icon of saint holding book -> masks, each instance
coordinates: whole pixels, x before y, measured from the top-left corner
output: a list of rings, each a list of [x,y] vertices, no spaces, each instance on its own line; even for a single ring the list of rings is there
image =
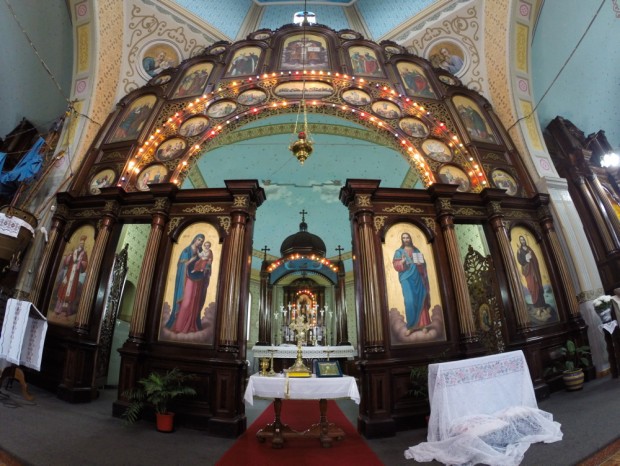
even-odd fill
[[[411,235],[407,232],[403,232],[401,236],[401,247],[396,250],[393,259],[393,265],[398,274],[403,293],[407,330],[406,334],[409,335],[418,330],[425,331],[427,326],[431,323],[429,311],[430,307],[430,296],[429,283],[426,264],[423,255],[418,248],[413,245]]]

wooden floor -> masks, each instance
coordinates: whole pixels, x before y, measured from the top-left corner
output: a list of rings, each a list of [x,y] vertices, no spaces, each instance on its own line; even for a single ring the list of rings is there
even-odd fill
[[[620,466],[620,439],[619,439],[602,449],[591,457],[584,461],[577,466]]]

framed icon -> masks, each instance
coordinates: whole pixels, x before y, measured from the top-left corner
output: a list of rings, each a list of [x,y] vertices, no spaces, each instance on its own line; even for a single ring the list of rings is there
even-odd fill
[[[137,189],[141,191],[149,191],[149,184],[161,183],[165,181],[168,174],[168,170],[164,165],[160,164],[154,164],[149,166],[141,172],[138,176],[136,184]]]
[[[271,38],[271,33],[272,32],[264,30],[266,31],[260,31],[256,32],[252,35],[252,39],[257,40],[264,40],[269,39],[270,36]]]
[[[325,70],[329,69],[329,64],[328,47],[326,38],[317,34],[294,34],[285,39],[282,49],[279,69],[286,70],[300,70],[309,67],[315,70]]]
[[[172,138],[165,141],[160,145],[155,154],[155,159],[161,162],[169,161],[178,158],[184,151],[186,147],[186,143],[183,139],[179,138]]]
[[[401,110],[397,105],[389,101],[381,100],[373,103],[372,108],[373,112],[382,117],[388,119],[392,119],[399,118],[402,114]]]
[[[230,64],[224,77],[247,76],[256,74],[262,50],[260,47],[244,47],[234,52],[234,54],[230,60]]]
[[[399,120],[399,127],[408,135],[413,137],[422,138],[429,136],[429,131],[428,127],[425,123],[420,120],[416,118],[407,117]]]
[[[132,140],[138,138],[146,122],[151,114],[151,111],[155,105],[157,98],[154,94],[148,94],[138,98],[129,104],[122,117],[118,125],[113,132],[108,142],[109,143]]]
[[[366,105],[370,103],[372,99],[368,93],[362,90],[356,89],[347,89],[342,94],[342,99],[351,105],[361,106],[362,105]]]
[[[312,81],[302,82],[296,81],[298,82],[285,82],[275,87],[274,93],[280,97],[297,98],[301,98],[302,96],[307,99],[314,98],[318,99],[332,95],[334,91],[333,87],[328,83],[319,81]]]
[[[436,98],[436,94],[431,85],[424,71],[421,66],[410,62],[401,61],[397,63],[397,69],[403,82],[406,93],[411,96],[419,97]]]
[[[89,190],[90,194],[100,194],[100,189],[111,186],[116,180],[116,172],[112,169],[108,168],[98,172],[91,180],[89,184]]]
[[[478,104],[468,97],[457,95],[451,98],[472,140],[477,141],[497,144],[498,140],[481,109]]]
[[[185,137],[192,137],[200,134],[205,131],[208,126],[209,122],[208,118],[202,115],[198,115],[190,118],[183,122],[179,129],[179,134]]]
[[[513,196],[517,194],[518,190],[518,185],[514,177],[507,172],[500,169],[496,169],[492,171],[491,175],[494,185],[498,188],[506,190],[506,194]]]
[[[374,50],[368,47],[362,46],[349,47],[348,52],[352,67],[353,74],[361,76],[379,77],[383,77],[385,76],[376,54]]]
[[[315,360],[314,363],[315,369],[315,373],[317,377],[342,377],[342,371],[339,363],[337,360],[333,361],[325,361]]]
[[[171,98],[175,99],[183,97],[190,97],[202,94],[205,88],[209,76],[213,68],[213,64],[209,62],[205,62],[194,65],[187,69],[181,81]]]
[[[263,102],[267,99],[267,95],[264,91],[257,89],[251,89],[241,93],[237,99],[238,104],[249,106],[253,105],[257,105]]]
[[[439,140],[435,139],[425,139],[422,144],[422,148],[425,154],[430,158],[438,162],[449,162],[453,157],[452,153],[450,149],[446,144]]]
[[[440,168],[439,173],[440,178],[443,183],[459,185],[457,191],[462,192],[468,192],[470,189],[470,182],[469,178],[465,172],[460,168],[454,165],[445,165]]]
[[[213,103],[207,110],[207,115],[214,118],[222,118],[227,116],[233,113],[237,109],[237,105],[235,102],[228,100],[223,100]]]

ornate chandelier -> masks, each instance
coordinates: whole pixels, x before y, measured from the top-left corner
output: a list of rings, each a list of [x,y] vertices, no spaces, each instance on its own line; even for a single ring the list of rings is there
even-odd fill
[[[306,106],[305,100],[303,96],[299,106],[298,116],[298,120],[301,113],[303,116],[303,125],[298,129],[298,121],[296,122],[293,137],[297,139],[289,145],[289,149],[302,165],[311,154],[313,150],[313,141],[308,130]],[[303,82],[304,88],[305,90],[305,82]]]
[[[304,2],[304,19],[301,25],[303,29],[302,73],[302,96],[300,101],[292,139],[289,149],[302,165],[313,151],[313,142],[308,128],[307,117],[307,111],[305,97],[305,74],[306,52],[307,46],[306,41],[305,28],[308,23],[307,17],[308,13]],[[304,118],[300,124],[300,117]]]

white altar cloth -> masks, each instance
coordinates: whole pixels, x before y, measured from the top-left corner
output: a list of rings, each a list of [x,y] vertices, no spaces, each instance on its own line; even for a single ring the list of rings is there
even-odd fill
[[[431,409],[428,430],[428,441],[405,450],[405,457],[421,462],[437,460],[446,464],[457,465],[489,464],[496,465],[518,465],[531,443],[542,442],[549,443],[561,440],[562,434],[559,423],[553,421],[552,415],[538,409],[534,391],[526,361],[522,351],[429,365],[429,398]]]
[[[253,406],[253,397],[307,400],[350,398],[358,404],[360,403],[360,395],[354,378],[350,376],[334,377],[318,377],[314,376],[305,378],[286,377],[280,374],[271,377],[255,374],[250,377],[244,396],[244,401]]]

